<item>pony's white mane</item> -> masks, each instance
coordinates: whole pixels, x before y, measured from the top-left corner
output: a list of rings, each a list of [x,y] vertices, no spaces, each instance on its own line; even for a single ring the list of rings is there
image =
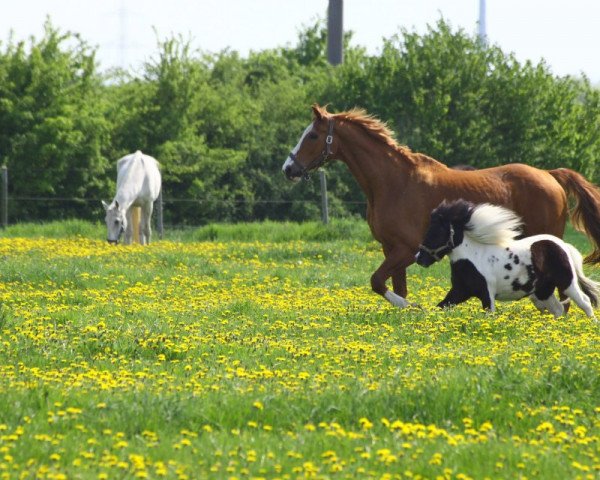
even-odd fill
[[[471,218],[467,224],[464,233],[475,241],[484,244],[506,246],[522,232],[522,221],[520,217],[512,211],[503,207],[486,203],[476,206],[472,213]]]

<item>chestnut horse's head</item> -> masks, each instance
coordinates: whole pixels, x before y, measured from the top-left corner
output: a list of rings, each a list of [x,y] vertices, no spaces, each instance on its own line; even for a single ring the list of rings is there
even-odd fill
[[[315,104],[312,107],[314,118],[313,122],[306,128],[298,143],[291,152],[283,165],[282,170],[289,180],[298,181],[302,178],[308,179],[309,172],[317,169],[321,166],[329,159],[332,154],[333,136],[333,118],[325,109]]]

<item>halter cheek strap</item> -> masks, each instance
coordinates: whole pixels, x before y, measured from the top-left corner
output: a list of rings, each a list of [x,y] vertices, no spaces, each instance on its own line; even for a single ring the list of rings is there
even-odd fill
[[[419,245],[419,249],[424,251],[434,258],[435,261],[440,261],[443,257],[446,254],[453,250],[455,246],[454,241],[454,230],[452,224],[450,224],[450,234],[446,244],[434,249],[428,247],[423,244]]]
[[[334,122],[330,117],[328,125],[328,133],[325,140],[325,145],[320,155],[312,161],[305,167],[299,163],[296,154],[290,151],[289,157],[299,168],[303,179],[308,180],[310,177],[310,171],[320,168],[329,158],[332,154],[333,130]]]

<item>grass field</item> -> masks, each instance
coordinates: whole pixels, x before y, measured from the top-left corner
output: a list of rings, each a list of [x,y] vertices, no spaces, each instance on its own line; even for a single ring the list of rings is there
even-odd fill
[[[499,304],[497,314],[485,314],[476,301],[443,312],[434,307],[449,286],[447,262],[426,270],[410,267],[410,299],[422,307],[398,311],[369,290],[369,276],[383,257],[362,221],[347,221],[326,228],[317,224],[213,226],[194,231],[169,233],[166,239],[145,247],[108,246],[102,226],[76,222],[11,227],[0,235],[0,478],[107,479],[148,478],[271,478],[592,479],[600,478],[600,328],[575,307],[561,320],[539,314],[528,301]],[[571,233],[568,239],[587,249],[581,238]],[[591,277],[600,278],[599,270],[590,268]]]

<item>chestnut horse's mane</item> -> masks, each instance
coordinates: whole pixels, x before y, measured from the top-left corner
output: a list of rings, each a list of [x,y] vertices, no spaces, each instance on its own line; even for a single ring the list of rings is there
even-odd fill
[[[334,117],[338,119],[350,122],[361,127],[373,138],[387,145],[400,153],[406,155],[411,153],[410,147],[398,144],[394,137],[394,132],[390,129],[386,123],[367,113],[364,109],[355,108],[348,111],[335,114]]]

